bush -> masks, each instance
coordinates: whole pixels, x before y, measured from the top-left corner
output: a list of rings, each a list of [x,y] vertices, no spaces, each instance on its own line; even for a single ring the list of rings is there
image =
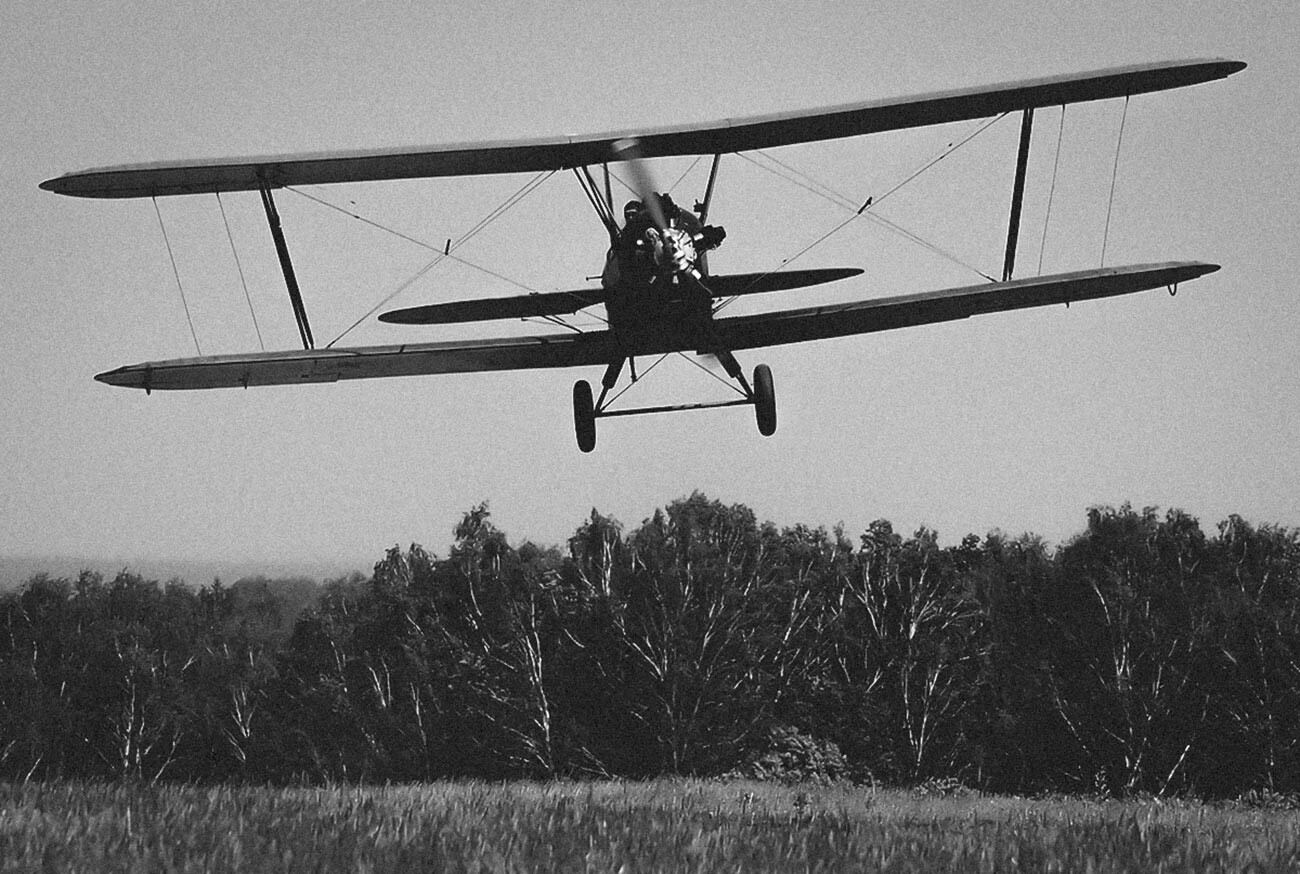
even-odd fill
[[[820,741],[787,724],[772,728],[758,751],[729,775],[737,778],[789,782],[812,782],[827,784],[847,779],[851,776],[849,766],[839,747],[832,741]]]

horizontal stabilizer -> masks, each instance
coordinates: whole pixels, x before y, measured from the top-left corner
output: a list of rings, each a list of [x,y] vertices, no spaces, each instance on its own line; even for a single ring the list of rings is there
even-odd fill
[[[540,293],[509,297],[441,303],[407,308],[385,312],[378,317],[381,322],[413,325],[446,324],[493,320],[567,315],[607,300],[608,292],[601,288]],[[769,273],[727,274],[706,277],[705,281],[714,298],[721,298],[806,287],[835,281],[859,275],[865,271],[858,268],[830,268],[826,269],[792,270]]]
[[[823,269],[791,270],[763,273],[710,275],[703,280],[715,298],[725,298],[742,295],[794,289],[827,283],[861,275],[864,271],[859,268],[825,268]]]
[[[604,302],[607,296],[603,288],[539,293],[511,297],[451,302],[406,308],[383,313],[377,318],[385,323],[418,325],[429,324],[445,324],[492,320],[553,316],[571,314],[591,305]]]

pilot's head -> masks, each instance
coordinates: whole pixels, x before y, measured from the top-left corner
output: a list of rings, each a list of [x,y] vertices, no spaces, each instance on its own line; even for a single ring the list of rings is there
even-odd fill
[[[629,223],[635,219],[641,212],[643,208],[643,204],[637,200],[631,200],[626,203],[623,211],[625,223]]]

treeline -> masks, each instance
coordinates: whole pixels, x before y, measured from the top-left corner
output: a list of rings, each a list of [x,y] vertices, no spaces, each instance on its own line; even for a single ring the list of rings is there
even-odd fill
[[[562,550],[508,542],[482,505],[465,514],[445,559],[417,547],[390,549],[370,575],[288,587],[256,580],[196,589],[122,573],[110,582],[86,572],[74,581],[38,576],[0,601],[0,778],[120,777],[273,782],[689,774],[843,778],[901,784],[950,779],[993,792],[1076,791],[1234,796],[1250,791],[1300,793],[1300,532],[1228,518],[1211,537],[1181,511],[1093,508],[1085,532],[1054,550],[1035,537],[973,536],[946,548],[925,528],[906,538],[879,520],[853,542],[840,530],[760,524],[750,510],[695,495],[672,503],[631,531],[594,511]]]

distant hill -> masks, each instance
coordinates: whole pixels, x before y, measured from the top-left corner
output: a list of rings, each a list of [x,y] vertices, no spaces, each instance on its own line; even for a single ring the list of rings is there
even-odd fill
[[[284,578],[308,578],[319,582],[344,576],[357,569],[369,575],[374,563],[316,562],[197,561],[184,561],[132,558],[96,558],[65,556],[0,556],[0,592],[19,587],[37,573],[45,573],[51,576],[73,578],[84,569],[100,572],[108,580],[124,568],[143,577],[164,583],[176,578],[196,588],[208,585],[217,577],[227,584],[249,577]]]

